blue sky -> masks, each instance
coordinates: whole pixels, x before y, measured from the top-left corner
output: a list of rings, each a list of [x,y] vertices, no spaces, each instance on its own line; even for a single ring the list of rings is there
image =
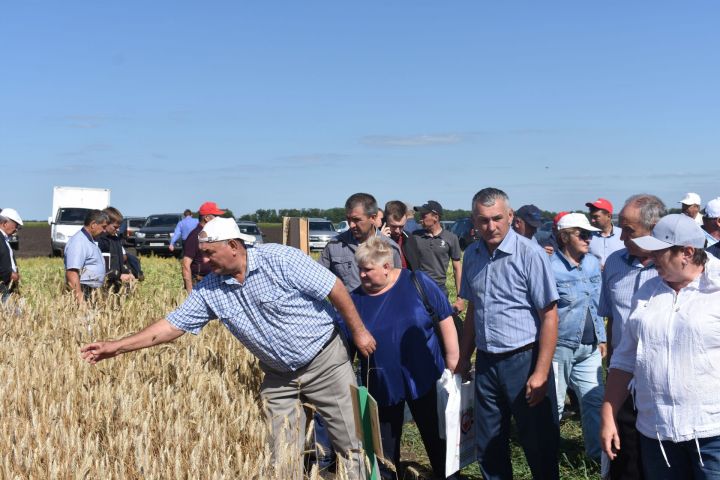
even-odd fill
[[[53,185],[111,187],[113,204],[127,215],[180,211],[211,199],[241,215],[262,208],[337,207],[354,191],[372,192],[381,203],[395,198],[417,204],[435,198],[446,208],[469,208],[472,195],[482,187],[495,186],[507,191],[515,207],[529,202],[550,210],[583,208],[585,202],[603,195],[618,205],[630,194],[647,190],[674,206],[687,190],[699,193],[705,201],[720,195],[720,28],[720,4],[712,1],[684,2],[636,1],[573,2],[423,1],[404,2],[70,1],[24,1],[0,5],[0,164],[3,174],[0,207],[13,206],[27,219],[48,218]]]

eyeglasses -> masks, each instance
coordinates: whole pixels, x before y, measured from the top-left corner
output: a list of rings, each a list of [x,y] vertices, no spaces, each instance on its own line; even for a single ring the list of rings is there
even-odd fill
[[[591,232],[584,230],[579,230],[574,234],[579,237],[579,239],[587,241],[591,240],[592,236],[592,232]]]

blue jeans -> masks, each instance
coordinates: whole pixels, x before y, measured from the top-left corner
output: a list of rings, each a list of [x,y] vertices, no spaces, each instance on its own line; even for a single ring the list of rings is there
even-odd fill
[[[536,407],[530,407],[525,397],[526,382],[534,370],[537,357],[537,348],[509,355],[495,355],[477,351],[475,386],[476,390],[475,413],[478,462],[486,480],[513,479],[509,444],[511,416],[515,418],[519,439],[534,479],[558,479],[559,422],[557,414],[555,385],[552,368],[548,375],[546,396]]]
[[[668,467],[661,450],[659,440],[640,435],[641,453],[645,477],[654,480],[720,480],[720,436],[698,439],[700,449],[699,453],[694,440],[676,443],[671,441],[663,441],[662,445],[667,457],[670,467]],[[704,466],[700,465],[700,455],[704,464]]]
[[[553,359],[553,366],[555,371],[558,418],[562,416],[565,400],[565,395],[568,385],[574,389],[580,403],[583,435],[586,454],[595,461],[600,462],[601,448],[599,439],[600,411],[604,395],[604,388],[602,376],[602,361],[598,345],[585,345],[581,344],[575,348],[557,346]]]

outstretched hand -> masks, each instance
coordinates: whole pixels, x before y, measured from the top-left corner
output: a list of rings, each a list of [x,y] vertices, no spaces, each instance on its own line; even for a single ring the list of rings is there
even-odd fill
[[[96,343],[91,343],[84,346],[80,349],[81,356],[84,360],[93,365],[102,360],[117,356],[119,353],[118,349],[114,342],[94,342]]]

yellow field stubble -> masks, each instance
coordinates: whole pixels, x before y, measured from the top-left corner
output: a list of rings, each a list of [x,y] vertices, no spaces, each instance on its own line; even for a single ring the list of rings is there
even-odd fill
[[[257,395],[262,376],[256,361],[218,322],[211,322],[198,337],[186,334],[174,343],[109,359],[93,367],[81,361],[79,346],[93,340],[122,337],[147,325],[166,314],[183,299],[178,263],[170,259],[143,258],[146,279],[132,295],[97,309],[91,317],[80,314],[63,288],[62,261],[55,259],[20,260],[24,306],[21,314],[3,312],[0,330],[0,478],[112,478],[116,479],[163,478],[282,478],[283,456],[274,465],[268,445],[269,436]]]

